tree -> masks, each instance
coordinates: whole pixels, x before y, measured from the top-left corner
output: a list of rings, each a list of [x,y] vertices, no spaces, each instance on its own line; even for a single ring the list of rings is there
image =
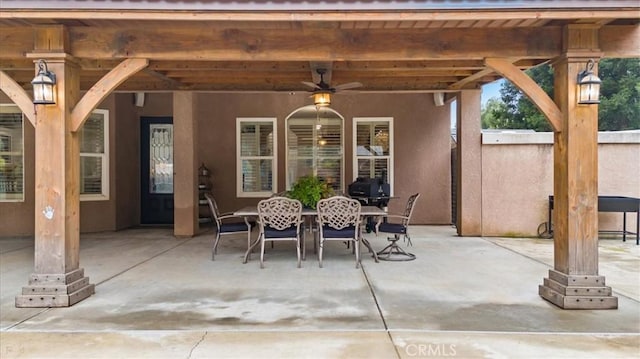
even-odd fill
[[[601,88],[601,102],[599,106],[599,130],[617,130],[640,129],[640,59],[602,59],[599,64],[599,76],[603,81]],[[551,127],[546,119],[527,97],[509,81],[505,81],[501,86],[500,92],[501,96],[500,100],[495,100],[503,104],[495,104],[490,101],[482,111],[482,128],[532,129],[536,131],[551,131]],[[527,74],[553,99],[553,68],[546,64],[528,70]]]
[[[603,59],[599,65],[599,76],[602,80],[601,89],[601,102],[599,106],[599,130],[617,130],[640,129],[640,59]]]
[[[512,124],[508,123],[509,118],[499,115],[506,112],[506,104],[502,101],[496,98],[492,98],[487,101],[485,107],[481,111],[481,118],[482,128],[487,129],[513,128]]]

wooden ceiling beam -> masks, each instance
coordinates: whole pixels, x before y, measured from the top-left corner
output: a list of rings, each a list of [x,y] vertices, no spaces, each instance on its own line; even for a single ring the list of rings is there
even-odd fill
[[[494,69],[488,68],[477,72],[472,75],[466,77],[450,85],[449,85],[448,89],[453,90],[459,90],[467,87],[469,84],[474,83],[480,79],[493,73],[494,73]]]
[[[634,26],[615,26],[605,27],[599,30],[599,37],[598,44],[605,57],[622,58],[636,58],[640,57],[640,25],[636,25]]]
[[[445,70],[460,69],[464,70],[473,69],[481,69],[485,67],[483,60],[479,59],[474,60],[466,59],[459,60],[445,59],[439,60],[420,60],[386,61],[334,61],[333,66],[334,71],[379,71],[410,70],[425,69],[434,70]]]
[[[328,61],[345,59],[356,60],[383,60],[394,61],[401,60],[478,59],[490,56],[551,58],[561,53],[561,27],[503,29],[399,29],[310,30],[303,32],[284,30],[251,30],[229,29],[222,31],[203,31],[202,27],[172,29],[166,26],[159,28],[149,27],[109,28],[70,27],[72,55],[79,58],[105,59],[137,57],[159,60],[187,61],[191,60],[242,61]]]
[[[157,71],[146,68],[143,71],[144,73],[161,81],[166,82],[173,88],[180,88],[184,86],[184,84],[178,80],[161,73]]]
[[[231,80],[239,78],[248,79],[276,78],[287,79],[294,79],[300,81],[310,81],[309,71],[296,71],[268,72],[236,70],[231,71],[215,70],[195,70],[191,71],[173,70],[160,72],[165,76],[171,78],[187,78],[202,77],[215,78],[227,80]]]
[[[435,11],[431,10],[419,11],[414,10],[376,11],[246,11],[183,11],[155,10],[151,11],[139,10],[124,11],[116,10],[105,10],[93,11],[76,9],[72,10],[36,9],[31,10],[25,9],[16,10],[4,8],[0,15],[0,19],[27,19],[32,20],[41,19],[49,21],[53,19],[80,20],[142,20],[146,21],[159,20],[198,22],[205,21],[294,22],[298,21],[319,22],[332,22],[425,21],[454,21],[508,19],[534,19],[567,20],[621,18],[637,19],[637,12],[625,10],[593,9],[566,9],[541,11],[537,9],[509,9],[478,11],[441,10]]]

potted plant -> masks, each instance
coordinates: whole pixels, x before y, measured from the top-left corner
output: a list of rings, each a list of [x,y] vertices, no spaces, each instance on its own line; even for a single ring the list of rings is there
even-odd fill
[[[308,175],[299,178],[292,186],[291,190],[287,192],[287,197],[299,200],[303,206],[310,208],[315,209],[318,201],[323,198],[328,198],[333,194],[333,190],[323,181],[316,176]]]

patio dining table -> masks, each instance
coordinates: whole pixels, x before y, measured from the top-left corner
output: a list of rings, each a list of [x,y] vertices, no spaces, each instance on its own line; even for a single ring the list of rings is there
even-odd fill
[[[361,206],[361,217],[383,217],[387,215],[386,211],[375,206]],[[234,212],[234,215],[248,217],[257,217],[258,215],[257,206],[246,206]],[[307,219],[312,219],[317,216],[317,209],[303,208],[301,215]],[[249,257],[252,251],[260,242],[260,238],[257,238],[249,247],[244,257],[243,263],[247,263]],[[378,261],[376,251],[371,246],[367,239],[361,236],[361,241],[373,254],[374,259],[377,264]],[[303,259],[305,259],[305,253],[304,238],[302,247],[303,253]]]

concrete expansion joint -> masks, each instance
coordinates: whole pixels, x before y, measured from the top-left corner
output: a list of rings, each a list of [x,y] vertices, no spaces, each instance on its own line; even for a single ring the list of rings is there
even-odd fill
[[[190,350],[189,354],[187,357],[187,359],[191,359],[192,355],[194,351],[205,339],[208,333],[208,331],[205,331],[201,337],[194,345]]]

